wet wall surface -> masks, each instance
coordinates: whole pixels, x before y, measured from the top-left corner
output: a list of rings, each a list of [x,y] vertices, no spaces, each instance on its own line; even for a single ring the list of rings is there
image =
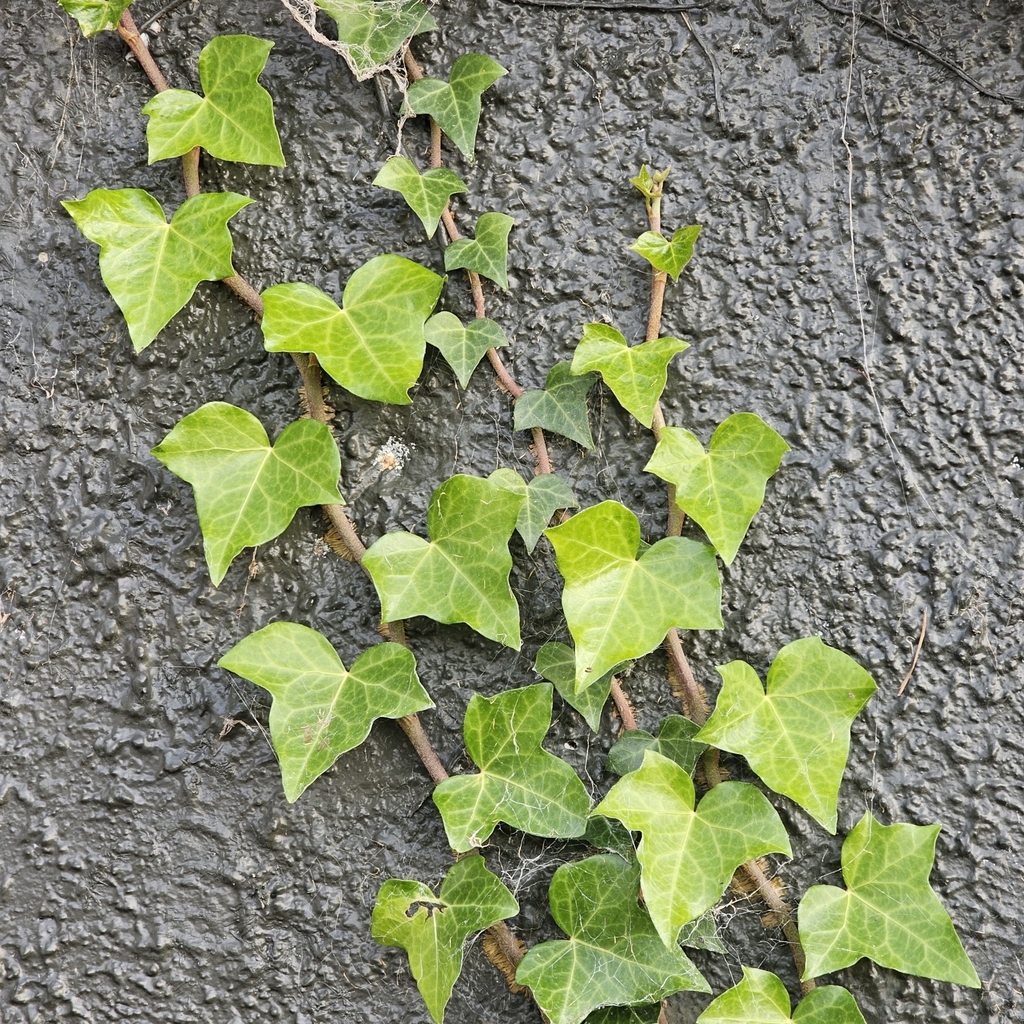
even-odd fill
[[[676,13],[570,11],[456,0],[437,9],[441,31],[416,43],[428,73],[443,74],[461,52],[487,51],[511,70],[485,97],[477,164],[453,160],[471,188],[456,210],[464,226],[488,209],[514,216],[508,295],[489,293],[490,312],[511,335],[510,366],[524,385],[539,387],[550,364],[569,357],[587,321],[608,320],[639,341],[646,309],[647,269],[626,247],[645,227],[642,203],[627,181],[643,161],[673,168],[664,224],[703,223],[698,255],[668,296],[665,329],[692,342],[674,362],[665,401],[668,420],[707,437],[730,412],[756,411],[793,447],[734,565],[723,572],[726,629],[686,639],[698,678],[714,692],[717,665],[742,657],[763,673],[780,646],[808,633],[851,653],[875,675],[880,691],[855,725],[836,838],[778,797],[797,856],[781,868],[793,894],[838,878],[840,839],[868,808],[883,822],[943,823],[933,880],[984,982],[977,992],[858,964],[835,978],[853,989],[868,1021],[1021,1021],[1022,639],[1024,152],[1022,107],[995,101],[882,31],[799,1],[716,3],[690,13],[699,43]],[[95,187],[147,187],[170,211],[185,198],[176,160],[146,166],[143,106],[150,87],[114,34],[83,40],[53,2],[3,4],[0,26],[0,718],[0,1018],[8,1022],[428,1021],[401,953],[372,942],[369,911],[386,877],[438,882],[450,861],[426,775],[395,725],[383,722],[294,805],[286,804],[265,730],[268,696],[214,664],[238,638],[282,617],[323,630],[348,663],[376,637],[378,606],[368,581],[326,549],[318,511],[302,510],[283,537],[236,561],[217,590],[205,570],[191,491],[147,454],[178,419],[208,400],[227,400],[255,412],[274,436],[297,415],[295,371],[285,356],[265,354],[253,320],[224,287],[210,283],[140,356],[99,277],[97,254],[58,205]],[[217,33],[246,31],[275,41],[263,82],[275,97],[287,169],[203,163],[204,187],[240,190],[257,200],[233,220],[236,268],[257,287],[303,279],[337,296],[352,270],[377,253],[394,250],[440,269],[441,258],[397,196],[369,185],[392,147],[371,86],[357,85],[335,55],[315,45],[272,0],[245,5],[202,0],[166,16],[153,48],[172,83],[197,89],[197,53]],[[463,393],[441,358],[429,356],[411,407],[379,407],[331,390],[343,452],[343,488],[365,541],[394,528],[421,530],[429,491],[448,474],[532,465],[505,398],[482,367]],[[522,654],[423,619],[409,625],[422,677],[439,707],[423,720],[443,759],[462,771],[460,721],[469,697],[535,681],[531,660],[541,642],[566,636],[558,612],[558,576],[543,543],[533,558],[513,547],[525,626]],[[887,22],[960,64],[995,91],[1024,93],[1024,20],[1012,2],[914,3],[884,4]],[[590,396],[595,452],[554,440],[553,459],[586,505],[615,497],[637,510],[649,539],[658,538],[666,507],[660,482],[641,473],[653,443],[599,388]],[[515,927],[529,943],[556,935],[544,899],[554,866],[586,851],[502,833],[486,855],[524,905]],[[787,951],[744,899],[729,895],[717,913],[728,956],[694,955],[717,993],[739,979],[741,964],[774,968],[795,988]],[[448,1011],[449,1023],[540,1020],[531,1002],[509,994],[475,945]],[[611,784],[601,766],[617,725],[608,715],[596,738],[572,710],[557,705],[548,749],[567,757],[597,795]],[[675,709],[657,653],[625,680],[645,727]],[[692,1022],[708,998],[688,995],[669,1001],[671,1022]],[[453,276],[443,302],[465,318],[472,314],[464,282]],[[386,472],[375,460],[392,439],[408,446],[408,458]],[[897,695],[928,611],[927,639],[903,697]],[[406,143],[422,157],[424,127],[408,124]],[[163,5],[138,1],[139,22]]]

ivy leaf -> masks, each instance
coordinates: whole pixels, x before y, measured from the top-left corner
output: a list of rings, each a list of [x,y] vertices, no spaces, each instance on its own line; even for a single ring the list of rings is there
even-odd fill
[[[597,374],[573,375],[569,362],[555,363],[548,373],[544,390],[528,390],[517,399],[514,410],[514,429],[518,431],[539,427],[568,438],[585,448],[592,449],[594,444],[588,421],[586,396],[598,378]]]
[[[602,713],[609,696],[614,670],[607,673],[592,685],[577,694],[575,683],[575,654],[568,645],[557,642],[547,642],[538,651],[534,668],[542,677],[552,683],[562,698],[580,714],[596,734],[600,729]]]
[[[956,933],[951,919],[927,881],[934,864],[935,844],[941,825],[919,826],[908,824],[880,825],[868,811],[846,838],[842,850],[842,871],[847,890],[825,885],[811,887],[800,902],[799,933],[808,958],[804,980],[840,970],[867,956],[882,967],[979,989],[981,983]]]
[[[605,1007],[594,1011],[586,1017],[585,1024],[660,1024],[662,1006],[661,1002],[638,1006]]]
[[[550,726],[552,706],[552,687],[545,683],[510,690],[488,699],[474,693],[464,719],[464,735],[468,754],[480,770],[479,774],[451,776],[436,787],[432,797],[441,814],[450,846],[459,853],[484,845],[499,821],[533,835],[560,838],[580,837],[585,831],[591,801],[580,779],[566,762],[542,749],[541,743]]]
[[[428,238],[433,238],[440,218],[452,195],[467,192],[467,186],[454,172],[446,168],[432,168],[421,174],[413,162],[404,156],[396,155],[389,159],[373,181],[374,185],[400,193],[421,221]]]
[[[688,343],[671,337],[665,337],[630,347],[621,333],[609,326],[597,323],[585,325],[583,337],[576,350],[572,362],[572,372],[577,375],[589,371],[598,371],[621,405],[646,427],[651,428],[655,407],[666,385],[668,364],[673,356],[689,347]]]
[[[703,949],[725,955],[729,951],[719,935],[713,911],[709,910],[696,919],[683,925],[681,929],[677,940],[680,945],[686,947]]]
[[[436,314],[427,321],[425,327],[425,340],[440,351],[454,371],[462,388],[468,387],[470,377],[488,349],[508,346],[509,342],[502,328],[494,321],[487,318],[479,318],[465,325],[452,313],[444,311]]]
[[[644,232],[629,248],[644,257],[656,271],[664,272],[677,281],[680,273],[692,257],[694,247],[701,230],[700,224],[676,229],[670,241],[661,234],[650,231]]]
[[[187,304],[200,281],[218,280],[235,275],[231,262],[232,242],[226,223],[253,200],[234,193],[205,193],[186,200],[174,214],[169,225],[158,201],[142,189],[92,190],[84,199],[62,203],[86,238],[100,246],[99,264],[103,281],[126,319],[135,351],[143,351],[169,321]]]
[[[474,854],[460,860],[448,871],[437,897],[424,883],[408,880],[387,880],[379,891],[372,916],[372,933],[375,940],[384,945],[402,947],[408,953],[411,971],[432,1018],[440,1024],[454,985],[462,969],[464,943],[469,936],[519,912],[518,903],[506,886],[486,868],[483,857]]]
[[[65,12],[76,20],[84,37],[89,38],[101,31],[116,30],[122,14],[130,5],[133,0],[57,0]]]
[[[425,350],[424,323],[436,305],[444,280],[433,272],[403,257],[387,254],[369,260],[351,275],[343,292],[343,309],[319,289],[301,282],[276,285],[261,293],[266,308],[261,326],[267,351],[312,352],[329,375],[349,391],[364,399],[402,405],[411,403],[407,392],[420,374]]]
[[[467,269],[475,272],[495,282],[504,290],[508,290],[507,270],[508,248],[508,236],[514,224],[514,219],[504,213],[490,212],[481,215],[477,221],[474,239],[461,238],[450,243],[444,252],[445,270]]]
[[[396,719],[434,706],[417,677],[414,655],[398,643],[381,643],[362,653],[348,672],[330,643],[321,633],[294,622],[275,622],[241,640],[218,661],[218,665],[268,690],[273,698],[269,721],[272,742],[280,763],[285,795],[293,803],[314,780],[330,768],[341,754],[364,742],[375,719],[382,717]]]
[[[849,752],[851,723],[877,689],[871,675],[847,655],[824,644],[817,636],[794,641],[781,649],[768,672],[766,693],[753,667],[739,660],[718,669],[724,682],[713,713],[698,738],[721,749],[741,754],[768,787],[794,800],[830,832],[836,831],[838,793]]]
[[[516,981],[530,987],[540,1008],[554,1024],[578,1024],[592,1011],[604,1006],[649,1005],[679,990],[710,991],[705,980],[677,946],[663,944],[647,914],[639,904],[639,867],[611,853],[560,866],[555,872],[549,892],[550,914],[570,939],[544,942],[531,948],[517,970]]]
[[[427,518],[429,542],[408,532],[389,533],[377,540],[364,555],[362,565],[369,571],[381,601],[383,622],[423,615],[442,623],[464,622],[486,637],[518,650],[520,646],[519,608],[508,583],[512,562],[507,545],[517,521],[522,499],[494,481],[459,474],[442,483],[431,495]]]
[[[635,515],[618,502],[606,501],[573,516],[568,522],[544,531],[555,549],[558,568],[565,579],[561,605],[576,646],[576,690],[581,691],[620,663],[647,654],[660,644],[669,628],[721,629],[721,588],[714,554],[709,546],[679,537],[664,538],[636,557],[641,545],[640,525]]]
[[[697,1024],[866,1024],[851,992],[839,986],[824,986],[815,989],[802,998],[795,1012],[791,1012],[790,998],[782,981],[773,973],[743,966],[743,978],[739,983],[715,999],[697,1019]]]
[[[657,738],[642,729],[626,730],[609,751],[606,762],[606,769],[618,776],[624,776],[641,768],[645,751],[653,750],[672,760],[691,776],[694,772],[697,762],[708,745],[694,740],[701,727],[680,715],[670,715],[662,720]]]
[[[596,849],[611,852],[631,863],[635,862],[635,845],[632,833],[619,822],[595,813],[591,813],[582,841]]]
[[[726,564],[731,564],[753,518],[763,503],[766,482],[777,470],[789,446],[777,432],[753,413],[740,413],[729,416],[713,433],[707,454],[697,436],[684,428],[666,427],[645,470],[674,484],[678,506],[702,527]]]
[[[784,826],[769,802],[754,786],[742,783],[721,783],[708,792],[694,811],[694,785],[689,775],[676,763],[649,749],[640,769],[618,781],[594,812],[619,820],[631,830],[643,833],[636,853],[642,870],[642,886],[648,910],[662,940],[669,946],[675,944],[682,926],[710,909],[719,899],[736,869],[743,863],[774,851],[792,856]]]
[[[287,426],[272,447],[260,420],[241,408],[222,402],[210,402],[183,418],[151,453],[173,473],[192,485],[209,569],[214,586],[220,584],[233,558],[245,548],[271,541],[287,528],[298,508],[311,505],[344,503],[338,491],[340,459],[336,443],[326,425],[307,418]]]
[[[424,78],[408,85],[407,104],[415,114],[429,114],[468,159],[473,159],[477,129],[481,111],[480,95],[501,77],[507,74],[507,70],[486,54],[467,54],[458,58],[453,65],[447,82],[431,78]]]
[[[266,64],[273,43],[246,35],[224,35],[212,39],[200,53],[198,66],[204,97],[183,89],[168,89],[157,94],[142,109],[142,113],[150,117],[146,132],[149,145],[149,163],[185,154],[199,145],[217,159],[284,167],[285,161],[275,123],[272,96],[256,81]]]
[[[656,182],[646,164],[643,164],[637,176],[629,179],[631,183],[639,190],[646,200],[652,199],[655,194],[655,189]]]
[[[371,77],[396,55],[407,38],[437,29],[437,23],[420,0],[386,0],[382,3],[371,0],[315,0],[316,5],[335,21],[338,31],[338,41],[345,46],[349,64],[358,81],[363,81]]]
[[[518,516],[516,528],[520,534],[528,551],[532,553],[541,534],[548,525],[554,512],[559,509],[577,507],[575,496],[571,488],[563,479],[553,472],[536,476],[527,484],[518,473],[508,469],[500,469],[492,473],[490,479],[500,483],[515,494],[519,494],[525,499]]]

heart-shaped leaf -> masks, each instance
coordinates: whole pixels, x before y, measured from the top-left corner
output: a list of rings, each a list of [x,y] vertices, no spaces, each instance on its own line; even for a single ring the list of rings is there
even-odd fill
[[[253,200],[234,193],[205,193],[186,200],[168,223],[161,206],[143,189],[97,190],[90,192],[84,199],[62,203],[86,237],[100,246],[99,264],[103,281],[126,319],[135,351],[142,351],[190,299],[200,281],[218,280],[235,275],[231,262],[232,242],[226,223]]]
[[[401,947],[408,953],[411,971],[432,1018],[440,1024],[454,985],[462,969],[464,944],[467,938],[499,921],[517,914],[519,909],[516,899],[499,878],[487,870],[482,855],[462,857],[448,872],[437,897],[424,883],[408,880],[387,880],[379,891],[372,916],[372,933],[375,940],[384,945]]]
[[[489,349],[507,346],[509,342],[503,330],[495,321],[485,318],[479,318],[465,325],[451,312],[440,312],[431,317],[425,324],[425,340],[440,351],[454,371],[461,386],[466,388],[474,370]]]
[[[475,272],[495,282],[504,290],[508,290],[507,270],[508,248],[508,237],[515,221],[506,214],[494,212],[481,214],[477,222],[473,239],[460,238],[447,246],[444,256],[446,270],[467,269]]]
[[[348,63],[359,82],[371,77],[398,54],[405,40],[418,34],[435,30],[438,25],[421,0],[315,0],[316,5],[336,22],[338,33],[338,41],[345,49]]]
[[[553,366],[547,376],[544,390],[528,390],[517,399],[514,411],[514,430],[527,430],[537,427],[559,434],[588,449],[592,449],[594,444],[588,421],[586,396],[598,378],[597,374],[573,375],[569,362],[560,362]]]
[[[630,347],[621,333],[608,325],[593,323],[585,325],[583,337],[576,350],[572,362],[572,372],[579,375],[591,370],[600,373],[620,404],[646,427],[651,427],[655,407],[666,385],[668,364],[673,356],[689,347],[688,343],[671,337],[665,337]]]
[[[532,552],[541,534],[547,527],[555,510],[577,507],[576,498],[570,486],[555,473],[547,473],[536,476],[527,484],[519,474],[509,469],[500,469],[492,473],[490,479],[501,484],[525,499],[521,508],[516,527],[527,550]]]
[[[372,577],[382,605],[383,621],[423,615],[442,623],[463,622],[490,639],[519,650],[520,644],[519,608],[508,583],[512,562],[507,546],[524,499],[494,481],[459,474],[442,483],[431,495],[427,518],[429,541],[407,532],[390,533],[377,540],[365,554],[362,563]]]
[[[307,418],[287,426],[273,446],[258,419],[247,411],[223,402],[211,402],[183,418],[152,452],[169,470],[192,485],[210,574],[215,586],[220,584],[233,558],[245,548],[267,542],[283,532],[301,506],[343,503],[338,491],[340,459],[336,443],[326,425]]]
[[[464,719],[466,750],[480,770],[479,774],[451,776],[436,787],[432,796],[441,814],[450,845],[459,853],[483,845],[500,821],[532,835],[562,838],[580,837],[585,831],[591,801],[580,779],[566,762],[542,749],[541,743],[550,726],[552,706],[552,687],[545,683],[504,692],[490,699],[473,694]]]
[[[768,787],[794,800],[833,834],[836,829],[838,792],[849,752],[851,723],[877,689],[871,676],[849,656],[824,644],[818,637],[797,640],[781,649],[768,672],[766,693],[753,667],[739,660],[718,669],[724,683],[713,714],[699,734],[699,739],[722,749],[741,754]]]
[[[558,867],[548,892],[552,917],[570,939],[544,942],[532,947],[517,969],[516,981],[530,987],[539,1006],[553,1024],[579,1024],[592,1011],[604,1006],[649,1005],[677,991],[710,991],[705,980],[677,946],[663,944],[650,918],[638,903],[640,884],[638,867],[611,853]]]
[[[265,348],[269,351],[312,352],[329,375],[346,389],[364,399],[402,405],[411,403],[407,392],[420,374],[425,350],[424,323],[436,305],[444,280],[433,272],[403,257],[387,254],[373,258],[355,271],[349,279],[343,294],[343,309],[319,289],[301,282],[276,285],[262,293],[265,309],[262,325]]]
[[[851,992],[839,986],[824,986],[814,989],[801,1000],[795,1012],[791,1012],[790,998],[782,981],[775,975],[766,971],[743,966],[743,978],[739,983],[714,1000],[697,1019],[697,1024],[866,1024]]]
[[[692,257],[694,247],[701,230],[699,224],[676,229],[670,241],[661,234],[649,231],[643,233],[629,248],[644,257],[657,271],[666,273],[675,280]]]
[[[624,776],[641,768],[646,750],[653,750],[677,763],[682,769],[692,776],[700,756],[708,746],[693,739],[701,729],[695,723],[679,715],[669,715],[661,721],[657,738],[640,728],[625,731],[609,752],[606,761],[606,769],[615,775]]]
[[[645,900],[653,922],[666,945],[672,946],[677,940],[681,926],[699,917],[719,900],[732,875],[741,864],[771,852],[792,855],[785,828],[771,804],[754,786],[742,783],[721,783],[708,792],[694,811],[694,787],[691,778],[679,765],[654,751],[646,751],[641,768],[619,780],[594,811],[622,822],[628,829],[643,833],[637,851]]]
[[[935,844],[941,825],[919,826],[908,824],[880,825],[868,811],[845,839],[842,850],[842,871],[847,890],[825,885],[810,887],[799,905],[799,932],[807,957],[805,980],[843,969],[866,957],[885,968],[977,988],[981,983],[956,933],[951,919],[927,881],[934,864]]]
[[[409,85],[407,95],[408,107],[416,114],[429,114],[469,160],[473,159],[477,129],[481,111],[480,95],[508,71],[486,54],[467,54],[458,58],[453,65],[447,82],[431,78],[424,78]]]
[[[341,754],[364,742],[375,718],[397,719],[434,706],[417,677],[414,655],[398,643],[380,643],[361,654],[348,672],[330,643],[321,633],[294,622],[275,622],[244,638],[219,660],[218,665],[268,690],[273,698],[269,721],[271,739],[279,760],[286,799],[293,803],[314,780],[330,768]]]
[[[203,98],[188,90],[168,89],[157,94],[142,108],[142,113],[150,117],[146,132],[149,146],[149,163],[185,154],[199,145],[217,159],[284,167],[285,161],[275,123],[272,96],[256,81],[266,64],[273,43],[245,35],[224,35],[212,39],[200,53],[198,65]]]
[[[701,526],[726,564],[731,564],[753,518],[763,503],[766,482],[776,471],[789,447],[780,435],[753,413],[738,413],[730,416],[714,431],[707,453],[696,435],[682,428],[665,427],[645,470],[672,483],[676,489],[676,501],[680,508]]]
[[[602,713],[609,694],[614,672],[610,672],[577,694],[575,684],[575,654],[568,645],[557,642],[548,642],[541,647],[536,656],[535,669],[542,677],[552,683],[561,697],[583,716],[592,730],[597,733],[600,729]]]
[[[721,629],[721,589],[715,557],[710,546],[679,537],[663,538],[636,558],[641,546],[640,524],[635,515],[618,502],[607,501],[573,516],[568,522],[544,531],[555,549],[558,568],[565,579],[561,605],[576,646],[576,690],[584,689],[620,663],[646,655],[660,644],[669,628]]]
[[[453,171],[443,167],[430,169],[421,174],[413,162],[404,156],[396,155],[389,159],[373,181],[374,185],[400,193],[421,221],[428,237],[432,239],[440,218],[452,195],[467,192],[467,186]]]
[[[84,37],[89,38],[101,31],[116,30],[122,14],[130,5],[133,0],[57,0],[65,12],[76,20]]]

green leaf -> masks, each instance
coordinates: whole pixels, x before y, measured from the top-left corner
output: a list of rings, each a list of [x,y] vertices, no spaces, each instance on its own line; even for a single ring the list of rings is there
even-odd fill
[[[592,812],[582,840],[595,849],[612,852],[630,863],[635,862],[635,845],[632,833],[619,822]]]
[[[643,164],[639,173],[636,177],[631,178],[630,182],[639,190],[646,200],[652,199],[655,194],[655,188],[656,182],[646,164]]]
[[[713,433],[707,454],[697,436],[684,428],[666,427],[645,470],[674,484],[678,506],[702,527],[726,564],[731,564],[753,518],[763,503],[766,482],[776,471],[789,447],[780,435],[753,413],[739,413],[728,417]]]
[[[558,569],[566,580],[561,603],[576,646],[576,684],[578,692],[620,663],[647,654],[659,645],[670,628],[699,629],[721,629],[721,590],[717,565],[710,546],[679,537],[664,538],[636,557],[641,545],[640,526],[635,514],[616,501],[607,501],[573,516],[568,522],[544,531],[555,549]]]
[[[519,912],[518,903],[506,886],[486,868],[483,857],[474,854],[457,861],[447,874],[437,897],[424,883],[407,880],[387,880],[380,889],[372,915],[372,933],[375,940],[384,945],[402,947],[408,953],[411,970],[431,1016],[440,1024],[454,985],[462,969],[464,943],[469,936]]]
[[[801,1000],[795,1012],[791,1013],[790,998],[782,981],[773,973],[743,966],[743,980],[714,1000],[697,1019],[697,1024],[866,1024],[851,993],[842,987],[825,986],[814,989]]]
[[[160,204],[143,189],[97,190],[90,192],[84,199],[62,203],[86,238],[100,246],[99,264],[103,281],[126,319],[135,350],[142,351],[190,299],[200,281],[225,279],[235,274],[231,261],[232,241],[226,223],[253,200],[234,193],[205,193],[184,201],[168,223]]]
[[[643,833],[636,853],[642,869],[642,889],[652,920],[666,945],[674,944],[683,925],[699,917],[718,901],[735,870],[743,863],[771,852],[792,854],[784,826],[769,802],[754,786],[741,783],[721,783],[708,792],[694,811],[694,785],[689,775],[674,762],[655,751],[647,751],[641,768],[618,781],[594,812],[620,820],[631,830]]]
[[[501,483],[514,493],[519,494],[525,499],[518,516],[516,529],[520,534],[528,551],[532,552],[541,534],[547,528],[554,511],[577,506],[575,496],[571,488],[563,479],[553,472],[535,476],[528,484],[514,470],[500,469],[492,473],[490,479]]]
[[[877,689],[871,676],[849,656],[824,644],[817,636],[797,640],[781,649],[767,673],[767,694],[752,666],[738,660],[718,669],[724,681],[715,710],[699,734],[699,739],[719,748],[743,755],[766,786],[792,799],[834,835],[836,829],[838,792],[849,752],[851,723]]]
[[[400,193],[421,221],[428,238],[433,238],[440,218],[452,195],[467,192],[467,186],[453,171],[443,167],[430,169],[421,174],[413,162],[404,156],[396,155],[389,159],[373,181],[374,185]]]
[[[709,910],[696,919],[683,925],[681,929],[677,940],[679,944],[686,947],[703,949],[725,955],[729,950],[720,938],[713,910]]]
[[[457,59],[452,67],[448,82],[428,77],[409,84],[406,103],[415,114],[429,114],[468,159],[473,159],[477,129],[481,111],[480,95],[508,71],[486,54],[466,54]]]
[[[609,853],[557,868],[549,892],[550,914],[570,939],[544,942],[531,948],[517,970],[516,981],[532,988],[535,1000],[553,1024],[578,1024],[592,1011],[604,1006],[649,1005],[679,990],[711,991],[697,970],[677,946],[663,944],[647,914],[639,904],[639,874],[637,866]]]
[[[661,1019],[661,1002],[638,1006],[604,1007],[593,1012],[586,1017],[585,1024],[658,1024]]]
[[[246,411],[224,402],[211,402],[183,418],[151,453],[175,474],[192,485],[210,574],[214,585],[220,584],[233,558],[245,548],[267,542],[285,531],[300,506],[344,503],[338,492],[340,459],[336,443],[326,425],[307,418],[287,426],[272,447],[259,419]]]
[[[594,444],[588,421],[586,396],[598,378],[597,374],[574,375],[568,362],[555,363],[548,373],[544,390],[528,390],[517,399],[514,410],[514,429],[518,431],[539,427],[568,438],[585,448],[592,449]]]
[[[577,374],[593,371],[599,372],[621,405],[646,427],[651,427],[655,407],[666,385],[668,364],[673,356],[689,347],[688,343],[671,337],[665,337],[630,347],[621,333],[609,326],[597,323],[585,325],[583,337],[576,350],[572,362],[572,373]]]
[[[292,622],[275,622],[244,638],[219,660],[218,665],[268,690],[273,699],[269,720],[271,739],[280,763],[285,795],[293,803],[314,780],[330,768],[341,754],[364,742],[375,719],[382,717],[396,719],[434,706],[417,677],[414,655],[398,643],[382,643],[362,653],[348,672],[332,646],[320,632]]]
[[[465,325],[451,312],[440,312],[431,317],[425,324],[425,340],[440,351],[454,371],[461,386],[466,388],[477,365],[489,349],[507,346],[509,342],[502,328],[494,321],[487,318],[479,318]]]
[[[395,255],[388,254],[374,257],[355,271],[349,279],[343,294],[343,310],[319,289],[300,283],[277,284],[261,294],[266,308],[261,326],[267,351],[312,352],[332,379],[357,396],[369,400],[403,405],[411,402],[407,392],[420,374],[425,350],[424,323],[436,305],[445,279],[412,261]]]
[[[661,234],[650,231],[644,232],[629,248],[644,257],[656,271],[663,272],[677,280],[682,270],[692,258],[694,246],[701,230],[701,225],[692,225],[675,230],[670,241]]]
[[[450,845],[459,853],[483,845],[500,821],[532,835],[562,838],[580,837],[585,831],[591,801],[580,779],[566,762],[542,749],[541,743],[550,726],[553,688],[543,683],[507,691],[489,699],[473,694],[463,723],[467,753],[480,769],[479,774],[451,776],[434,789],[433,798],[441,814]]]
[[[642,729],[626,730],[609,752],[605,769],[621,777],[641,768],[645,751],[654,750],[678,764],[691,776],[700,757],[707,748],[707,744],[694,741],[700,727],[680,715],[670,715],[662,720],[657,738]]]
[[[504,290],[508,290],[507,270],[508,248],[508,237],[515,220],[503,213],[489,212],[481,215],[477,221],[474,239],[461,238],[450,243],[444,252],[445,270],[467,269],[475,272],[495,282]]]
[[[494,481],[459,474],[442,483],[431,495],[427,518],[429,542],[408,532],[389,533],[375,542],[366,553],[361,563],[371,575],[381,601],[383,622],[423,615],[442,623],[464,622],[486,637],[518,650],[520,646],[519,608],[508,583],[512,562],[507,545],[515,526],[523,499]]]
[[[200,81],[205,95],[201,97],[187,90],[168,89],[157,94],[142,108],[142,113],[150,117],[146,132],[149,145],[149,163],[185,154],[199,145],[217,159],[284,167],[285,161],[275,123],[272,96],[256,81],[266,64],[273,43],[245,35],[226,35],[213,38],[201,51],[198,63]]]
[[[358,81],[363,81],[373,76],[399,52],[404,41],[409,37],[437,29],[437,23],[420,0],[315,0],[316,5],[335,21],[338,31],[338,40],[346,49],[348,62]]]
[[[846,890],[824,885],[811,887],[800,902],[799,932],[807,957],[804,980],[840,970],[867,956],[882,967],[979,989],[981,983],[954,929],[951,919],[927,881],[934,863],[935,844],[941,825],[919,826],[908,824],[880,825],[868,811],[842,844],[842,871]]]
[[[65,12],[76,20],[84,36],[88,38],[103,30],[116,30],[122,14],[130,5],[133,0],[57,0]]]
[[[602,712],[610,692],[614,669],[603,676],[592,685],[577,694],[575,683],[575,654],[570,646],[557,642],[547,642],[538,651],[534,668],[543,678],[551,682],[565,701],[584,717],[593,732],[600,731]]]

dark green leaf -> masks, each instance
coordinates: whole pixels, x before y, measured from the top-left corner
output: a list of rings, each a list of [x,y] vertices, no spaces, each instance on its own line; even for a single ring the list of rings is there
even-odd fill
[[[654,750],[679,764],[691,776],[700,757],[708,745],[694,740],[700,726],[679,715],[671,715],[662,720],[657,738],[641,729],[625,731],[609,752],[606,763],[607,770],[621,777],[640,768],[646,749]]]
[[[474,239],[461,238],[450,243],[445,252],[445,269],[449,271],[460,269],[471,270],[495,282],[504,290],[508,290],[507,269],[508,247],[508,236],[514,224],[513,219],[506,214],[491,212],[482,214],[477,222]]]
[[[571,648],[560,642],[548,642],[541,647],[536,658],[535,669],[541,676],[552,683],[565,701],[582,715],[594,732],[599,732],[603,709],[608,698],[615,669],[608,672],[592,685],[577,693],[575,683],[575,654]]]
[[[636,861],[636,853],[632,833],[619,822],[592,812],[582,840],[595,849],[612,852],[631,863]]]
[[[527,550],[532,552],[542,532],[548,526],[554,511],[577,506],[574,493],[567,483],[555,473],[538,474],[527,484],[516,472],[506,469],[500,469],[491,474],[492,481],[500,482],[514,493],[521,495],[525,499],[520,511],[516,528],[523,540]]]
[[[399,192],[422,223],[428,238],[433,238],[440,218],[452,195],[467,192],[467,187],[459,177],[447,168],[432,168],[421,174],[411,160],[403,156],[398,155],[390,158],[373,181],[374,185]]]
[[[599,375],[595,374],[573,375],[569,362],[560,362],[553,366],[547,376],[544,391],[528,390],[516,402],[514,412],[514,429],[518,431],[539,427],[568,438],[585,448],[592,449],[594,445],[588,421],[586,397]]]
[[[121,16],[133,0],[57,0],[65,12],[76,20],[84,36],[88,38],[103,30],[116,30]]]
[[[718,931],[713,910],[709,910],[696,919],[683,925],[681,929],[677,940],[679,944],[685,947],[702,949],[722,954],[728,954],[728,949],[720,937]]]
[[[431,317],[425,324],[425,340],[440,351],[454,371],[461,386],[466,388],[474,370],[489,349],[507,346],[509,342],[503,330],[495,321],[485,318],[479,318],[465,325],[451,312],[440,312]]]
[[[692,257],[694,246],[701,230],[699,224],[676,229],[670,241],[661,234],[649,231],[643,233],[629,248],[642,256],[658,271],[666,273],[675,280]]]
[[[661,1002],[639,1006],[604,1007],[593,1012],[586,1017],[585,1024],[657,1024],[661,1019]]]

